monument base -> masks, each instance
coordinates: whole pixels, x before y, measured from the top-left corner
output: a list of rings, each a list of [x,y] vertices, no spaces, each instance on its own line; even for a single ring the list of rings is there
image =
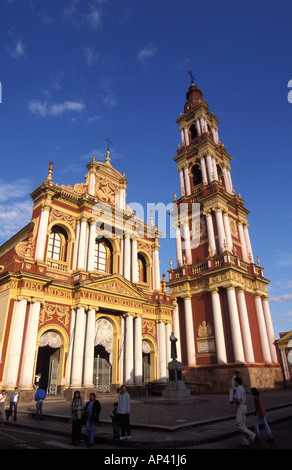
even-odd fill
[[[168,363],[169,377],[169,382],[167,386],[162,393],[162,398],[165,399],[170,400],[175,403],[180,404],[187,403],[191,401],[191,391],[186,388],[184,383],[182,379],[182,372],[183,368],[182,364],[175,359]]]

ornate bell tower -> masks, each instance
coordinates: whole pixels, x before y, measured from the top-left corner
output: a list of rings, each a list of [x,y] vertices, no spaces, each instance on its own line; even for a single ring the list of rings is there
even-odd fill
[[[175,197],[173,214],[176,232],[177,267],[170,266],[168,286],[175,305],[173,315],[174,334],[179,338],[179,358],[184,366],[184,378],[195,393],[212,386],[212,391],[224,392],[230,387],[230,375],[235,367],[241,369],[247,386],[246,380],[260,387],[272,388],[275,382],[282,379],[274,342],[274,335],[266,287],[269,282],[264,276],[259,260],[255,263],[249,232],[247,218],[249,213],[240,194],[236,194],[232,184],[230,163],[232,158],[220,140],[218,132],[219,119],[211,112],[201,90],[196,86],[191,73],[192,81],[186,96],[184,111],[177,120],[182,138],[175,159],[179,173],[181,193],[179,199]]]

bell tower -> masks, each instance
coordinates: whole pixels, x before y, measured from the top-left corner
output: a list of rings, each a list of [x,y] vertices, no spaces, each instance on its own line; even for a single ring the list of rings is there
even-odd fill
[[[171,266],[168,285],[175,307],[173,314],[173,326],[175,335],[179,338],[179,358],[184,366],[184,377],[195,393],[212,385],[220,393],[231,385],[229,378],[234,368],[242,368],[245,379],[271,389],[277,380],[281,380],[281,373],[275,347],[275,342],[266,286],[269,282],[265,277],[259,261],[255,262],[249,234],[248,211],[240,194],[235,192],[231,176],[231,157],[220,140],[218,128],[219,119],[211,112],[201,90],[195,85],[193,76],[190,72],[192,81],[186,95],[184,110],[176,121],[181,135],[181,140],[174,160],[177,164],[180,182],[180,196],[173,201],[173,214],[176,233],[177,266]]]

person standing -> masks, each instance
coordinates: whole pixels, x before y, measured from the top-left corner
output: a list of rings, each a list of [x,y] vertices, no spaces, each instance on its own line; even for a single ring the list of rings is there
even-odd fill
[[[71,435],[72,439],[72,443],[73,445],[77,445],[79,444],[81,439],[82,421],[82,416],[84,408],[84,402],[81,396],[79,391],[75,391],[73,397],[70,408],[71,412],[72,424],[72,433]]]
[[[11,395],[10,400],[10,405],[9,410],[7,414],[7,421],[11,415],[12,417],[12,412],[14,408],[14,421],[18,420],[17,419],[17,405],[19,400],[19,396],[18,387],[15,387],[15,388]]]
[[[268,438],[268,441],[273,441],[274,439],[272,432],[268,424],[266,414],[259,391],[254,387],[251,387],[251,392],[254,397],[255,413],[255,421],[254,425],[256,433],[256,438],[258,439],[260,438],[259,423],[259,417],[262,420],[265,427]]]
[[[1,424],[4,424],[5,408],[5,403],[7,395],[6,396],[6,391],[4,388],[0,394],[0,420]]]
[[[240,377],[235,378],[236,391],[235,391],[233,403],[236,403],[236,425],[242,436],[242,442],[240,447],[248,447],[255,442],[256,434],[247,428],[245,423],[246,421],[247,408],[246,391],[242,385],[242,381]]]
[[[35,395],[36,407],[36,420],[38,421],[39,419],[43,420],[43,403],[46,397],[46,392],[42,385],[41,384]]]
[[[90,399],[86,404],[85,408],[86,420],[86,429],[88,440],[87,446],[92,446],[94,443],[94,439],[95,435],[96,427],[99,421],[99,416],[101,409],[100,401],[96,400],[96,396],[95,393],[90,393]]]
[[[130,420],[130,397],[129,393],[128,393],[125,385],[122,385],[119,396],[118,407],[117,411],[118,411],[119,418],[121,431],[121,435],[120,440],[127,439],[131,439]]]
[[[112,423],[113,429],[113,438],[115,439],[119,439],[120,437],[120,431],[118,409],[118,402],[116,402],[115,401],[113,410],[111,412]]]

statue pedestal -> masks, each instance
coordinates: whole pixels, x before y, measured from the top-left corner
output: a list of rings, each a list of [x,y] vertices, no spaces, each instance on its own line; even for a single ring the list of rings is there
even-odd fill
[[[186,389],[185,385],[182,379],[182,373],[183,367],[181,363],[174,359],[168,363],[169,377],[169,383],[165,389],[162,393],[163,398],[167,398],[176,400],[187,399],[191,398],[191,394],[190,390]]]

